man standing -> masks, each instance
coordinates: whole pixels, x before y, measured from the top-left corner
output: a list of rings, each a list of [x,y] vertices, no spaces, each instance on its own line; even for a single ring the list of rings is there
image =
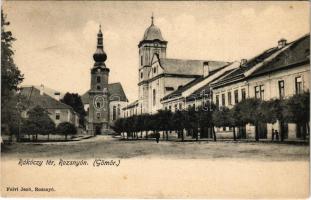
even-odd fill
[[[158,132],[156,132],[156,142],[159,143],[160,133]]]

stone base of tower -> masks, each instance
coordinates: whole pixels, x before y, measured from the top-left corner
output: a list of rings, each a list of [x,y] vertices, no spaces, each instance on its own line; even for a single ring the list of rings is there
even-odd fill
[[[87,133],[90,135],[103,135],[108,134],[109,128],[109,126],[108,122],[103,122],[105,123],[89,123],[87,127]]]

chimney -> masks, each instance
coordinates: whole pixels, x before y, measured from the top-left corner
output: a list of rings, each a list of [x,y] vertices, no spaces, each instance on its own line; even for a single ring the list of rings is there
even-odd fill
[[[58,101],[60,100],[60,92],[55,92],[54,94],[54,98]]]
[[[241,59],[240,66],[243,66],[247,63],[247,59]]]
[[[40,95],[43,95],[44,93],[44,85],[42,83],[40,86]]]
[[[279,40],[278,43],[278,49],[279,49],[283,48],[286,44],[287,40],[286,42],[286,39],[283,39],[283,38]]]
[[[207,61],[205,62],[203,62],[203,77],[205,77],[209,75],[209,62]]]

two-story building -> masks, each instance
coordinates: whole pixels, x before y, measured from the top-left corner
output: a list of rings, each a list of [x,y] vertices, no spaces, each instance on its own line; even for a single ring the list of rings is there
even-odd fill
[[[211,84],[211,86],[213,93],[213,102],[219,106],[225,106],[230,108],[240,101],[247,98],[257,98],[263,100],[278,99],[276,98],[284,99],[296,94],[302,93],[304,91],[309,91],[310,71],[310,62],[309,58],[310,50],[310,36],[308,34],[292,42],[286,43],[288,42],[284,39],[279,40],[276,46],[271,48],[256,56],[248,60],[243,59],[239,68],[236,69]],[[285,133],[285,137],[292,139],[300,137],[299,130],[300,128],[295,124],[282,124],[282,127],[278,122],[274,124],[261,124],[259,128],[260,130],[260,138],[271,138],[272,129],[277,130],[282,129]],[[249,124],[246,128],[246,133],[247,137],[254,137],[254,127]],[[228,131],[229,128],[221,128]]]
[[[31,109],[33,107],[38,105],[47,110],[49,114],[49,117],[52,119],[56,126],[61,123],[64,122],[69,122],[73,124],[77,127],[79,126],[79,115],[74,111],[72,107],[68,105],[61,102],[60,100],[61,96],[62,96],[60,92],[54,90],[46,87],[43,85],[39,85],[41,86],[22,86],[21,89],[20,94],[26,97],[26,98],[29,103],[29,108],[24,112],[22,114],[23,117],[27,117],[27,111]]]

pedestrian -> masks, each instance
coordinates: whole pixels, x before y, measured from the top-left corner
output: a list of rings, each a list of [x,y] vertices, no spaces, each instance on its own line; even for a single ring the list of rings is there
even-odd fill
[[[272,130],[272,141],[274,141],[275,133],[273,127]]]
[[[277,130],[275,130],[276,141],[279,141],[279,134]]]
[[[159,143],[160,133],[158,132],[156,132],[156,142]]]

